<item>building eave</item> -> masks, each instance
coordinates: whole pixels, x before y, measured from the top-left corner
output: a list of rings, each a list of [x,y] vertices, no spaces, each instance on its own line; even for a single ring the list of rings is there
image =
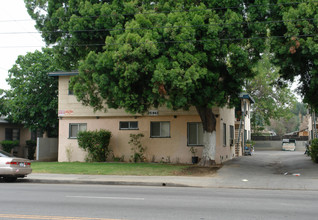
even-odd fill
[[[255,102],[255,101],[251,95],[247,93],[243,93],[245,92],[241,93],[240,93],[239,97],[242,99],[248,99],[253,105]]]
[[[61,71],[57,72],[52,72],[48,73],[48,75],[53,77],[58,76],[72,76],[80,74],[77,72],[79,71],[72,71],[68,72]]]

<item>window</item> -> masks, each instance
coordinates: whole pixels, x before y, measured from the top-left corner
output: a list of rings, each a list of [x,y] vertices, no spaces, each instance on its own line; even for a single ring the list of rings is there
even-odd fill
[[[188,145],[203,145],[203,128],[202,123],[196,122],[190,122],[192,123],[188,123],[187,129],[188,133],[187,138],[188,139],[187,141]]]
[[[82,131],[86,131],[87,127],[87,124],[85,123],[72,123],[74,124],[70,124],[69,127],[69,138],[77,138],[77,136],[78,132]]]
[[[223,123],[223,145],[226,146],[227,142],[226,144],[227,136],[226,129],[226,125],[227,124]]]
[[[230,146],[233,146],[234,144],[234,126],[231,125],[229,126],[230,130]]]
[[[5,128],[5,140],[20,140],[20,129],[18,128]]]
[[[154,137],[162,137],[167,138],[165,137],[170,137],[170,122],[151,122],[150,133],[152,134],[149,136]]]
[[[125,122],[120,122],[119,125],[119,129],[122,130],[138,130],[138,122],[136,121],[129,121]]]
[[[68,87],[68,95],[74,95],[73,91],[70,87],[70,82],[69,80]]]

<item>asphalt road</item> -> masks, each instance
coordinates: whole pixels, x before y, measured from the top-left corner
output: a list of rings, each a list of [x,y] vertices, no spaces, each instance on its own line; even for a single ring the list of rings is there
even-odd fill
[[[317,219],[318,213],[317,205],[318,199],[318,191],[286,190],[229,189],[204,188],[146,187],[124,186],[80,185],[13,183],[15,184],[0,183],[0,219],[61,219],[100,220],[117,219],[140,220],[145,219],[176,220],[197,219],[201,220],[214,219]]]

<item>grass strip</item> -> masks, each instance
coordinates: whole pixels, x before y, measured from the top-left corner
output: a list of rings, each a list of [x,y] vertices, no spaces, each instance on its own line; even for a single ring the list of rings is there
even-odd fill
[[[32,165],[33,173],[43,173],[66,174],[76,174],[99,175],[127,175],[150,176],[166,176],[183,175],[187,175],[187,171],[191,165],[178,165],[168,164],[146,163],[94,163],[72,162],[33,162]]]

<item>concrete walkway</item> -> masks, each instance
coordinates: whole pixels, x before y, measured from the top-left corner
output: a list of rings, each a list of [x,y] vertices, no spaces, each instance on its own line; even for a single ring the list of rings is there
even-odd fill
[[[202,177],[180,176],[126,176],[104,175],[90,175],[46,174],[31,174],[22,181],[35,183],[88,184],[121,185],[153,186],[192,187],[225,188],[260,189],[295,190],[318,190],[318,164],[315,164],[301,152],[264,151],[262,152],[257,152],[252,156],[247,156],[234,159],[225,163],[223,167],[214,176]]]

